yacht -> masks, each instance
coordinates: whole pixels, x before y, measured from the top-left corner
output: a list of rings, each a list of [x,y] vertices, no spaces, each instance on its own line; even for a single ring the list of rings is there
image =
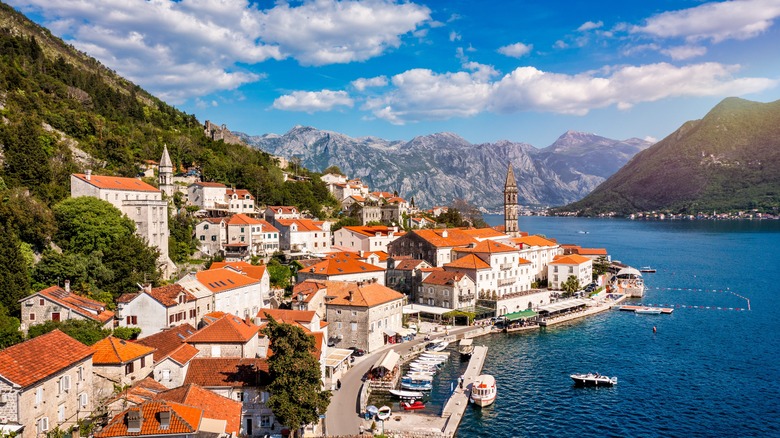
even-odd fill
[[[476,378],[471,387],[471,391],[470,402],[478,406],[484,407],[492,404],[495,400],[497,392],[496,382],[494,376],[483,374],[485,375],[480,375]]]
[[[612,386],[616,385],[618,380],[617,377],[610,377],[601,375],[597,373],[591,373],[583,374],[574,374],[570,375],[570,376],[574,382],[575,386]]]
[[[467,339],[462,339],[459,344],[458,349],[459,353],[464,357],[470,357],[474,350],[473,339],[469,338]]]

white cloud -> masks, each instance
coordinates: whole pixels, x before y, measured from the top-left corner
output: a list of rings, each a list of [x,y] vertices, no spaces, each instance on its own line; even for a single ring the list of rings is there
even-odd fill
[[[650,136],[649,135],[644,138],[645,141],[653,143],[655,143],[659,140],[656,137]]]
[[[462,38],[461,35],[454,31],[451,31],[449,35],[449,40],[452,42],[463,39]]]
[[[527,45],[523,43],[519,42],[513,44],[501,47],[497,51],[499,53],[510,57],[519,58],[529,53],[533,48],[532,44]]]
[[[272,107],[276,109],[287,111],[298,111],[311,113],[321,111],[328,111],[333,109],[338,106],[352,107],[354,102],[345,91],[322,90],[317,92],[303,91],[295,91],[290,94],[281,96],[274,100]]]
[[[364,91],[368,87],[380,87],[388,85],[388,80],[386,76],[377,76],[379,77],[367,78],[360,78],[351,82],[352,86],[359,91]]]
[[[601,21],[596,22],[590,21],[588,21],[584,23],[576,30],[583,32],[590,30],[597,29],[603,27],[603,22]]]
[[[308,0],[292,6],[282,2],[265,11],[249,0],[168,0],[142,1],[118,0],[8,0],[11,5],[41,14],[54,33],[68,36],[70,43],[100,60],[109,67],[164,99],[177,104],[189,97],[200,96],[217,91],[234,89],[246,83],[260,80],[264,75],[243,71],[238,64],[258,64],[270,59],[294,58],[304,65],[318,65],[364,61],[401,45],[401,36],[413,32],[430,18],[430,9],[411,3],[399,3],[394,0]]]
[[[690,42],[709,40],[716,43],[729,39],[735,39],[742,40],[754,37],[767,30],[773,24],[773,20],[780,15],[780,0],[734,0],[730,1],[706,3],[692,8],[661,13],[648,18],[644,25],[631,27],[631,33],[642,33],[664,38],[681,37]]]
[[[702,46],[687,45],[681,46],[670,47],[659,51],[675,60],[683,60],[704,55],[708,50]]]
[[[378,118],[397,124],[426,120],[473,116],[482,112],[509,113],[528,111],[583,115],[594,109],[615,106],[620,109],[627,109],[639,103],[681,96],[717,96],[740,95],[764,90],[778,85],[776,80],[761,78],[735,78],[740,66],[729,66],[716,63],[703,63],[680,67],[665,63],[636,66],[605,67],[598,71],[590,71],[573,75],[545,72],[532,67],[522,67],[496,80],[497,72],[490,66],[475,63],[463,64],[469,71],[438,73],[425,69],[414,69],[391,77],[391,83],[394,88],[382,95],[367,99],[363,109],[370,111]]]
[[[563,49],[568,48],[568,44],[564,41],[562,40],[558,40],[554,43],[553,47],[556,49]]]

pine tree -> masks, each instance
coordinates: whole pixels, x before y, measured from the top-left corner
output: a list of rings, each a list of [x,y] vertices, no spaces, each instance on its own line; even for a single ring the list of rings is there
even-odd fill
[[[29,269],[22,254],[20,247],[20,242],[16,234],[7,229],[0,223],[0,263],[3,267],[0,271],[0,284],[3,288],[0,298],[0,303],[13,315],[18,315],[20,311],[20,307],[18,301],[26,296],[30,293],[30,286]]]

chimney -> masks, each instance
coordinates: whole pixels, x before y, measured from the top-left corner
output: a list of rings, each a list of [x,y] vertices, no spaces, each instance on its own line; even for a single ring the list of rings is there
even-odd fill
[[[348,301],[351,302],[353,301],[354,293],[354,291],[352,290],[349,291]],[[361,285],[359,282],[358,284],[359,288]]]
[[[70,280],[65,280],[64,283],[64,287],[65,291],[69,293],[70,291]]]
[[[444,229],[441,234],[441,235],[443,238],[447,238],[448,237],[448,233],[447,229]]]
[[[360,250],[359,253],[359,258],[364,258],[365,254],[366,253],[362,250]]]
[[[87,169],[85,172],[85,177],[87,181],[90,181],[91,179],[91,169]]]
[[[144,289],[147,293],[151,293],[152,289],[152,287],[151,283],[148,283],[144,285]]]

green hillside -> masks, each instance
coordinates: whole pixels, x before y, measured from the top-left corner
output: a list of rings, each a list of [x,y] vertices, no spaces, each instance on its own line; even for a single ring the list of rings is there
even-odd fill
[[[761,103],[735,98],[727,98],[714,107],[703,119],[685,123],[676,131],[658,143],[638,154],[621,169],[582,200],[558,209],[558,211],[576,212],[585,216],[611,212],[623,215],[641,211],[665,210],[674,213],[695,214],[699,212],[749,210],[776,211],[780,203],[780,101]]]
[[[0,321],[3,314],[2,305],[11,313],[19,312],[16,300],[38,287],[71,278],[83,279],[74,288],[109,302],[111,297],[136,287],[134,283],[160,278],[154,264],[142,263],[155,258],[131,240],[88,250],[85,246],[71,247],[66,244],[62,226],[74,217],[62,203],[70,194],[69,175],[90,168],[97,174],[136,176],[145,160],[159,160],[166,143],[177,170],[193,166],[200,168],[205,180],[221,182],[250,190],[259,204],[293,205],[321,216],[324,205],[333,206],[335,202],[317,175],[301,170],[309,179],[304,182],[283,181],[282,172],[269,154],[245,146],[213,141],[204,134],[202,125],[196,118],[165,103],[60,40],[7,5],[0,3],[0,248],[0,261],[12,268],[0,273]],[[171,257],[177,262],[185,260],[191,253],[191,221],[185,216],[171,218]]]

